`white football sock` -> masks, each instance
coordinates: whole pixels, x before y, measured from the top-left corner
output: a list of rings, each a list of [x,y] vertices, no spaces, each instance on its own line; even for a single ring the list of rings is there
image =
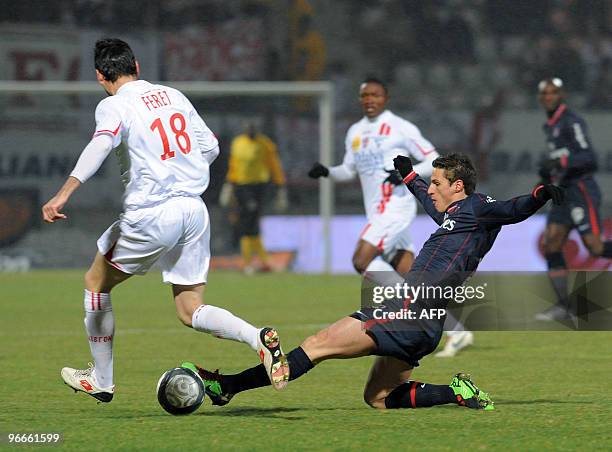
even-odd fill
[[[259,330],[245,321],[234,315],[230,312],[224,309],[209,305],[201,305],[194,313],[192,317],[192,327],[197,331],[209,333],[216,337],[242,342],[248,344],[253,350],[257,351],[258,347],[258,339]]]
[[[113,359],[112,352],[114,332],[115,327],[110,295],[109,293],[98,293],[85,290],[84,300],[85,316],[84,321],[90,348],[94,363],[94,376],[99,386],[103,388],[107,388],[113,386]]]
[[[381,259],[373,259],[364,272],[364,278],[369,280],[380,286],[388,286],[392,287],[398,284],[402,285],[406,280],[398,273],[395,270],[389,263]]]

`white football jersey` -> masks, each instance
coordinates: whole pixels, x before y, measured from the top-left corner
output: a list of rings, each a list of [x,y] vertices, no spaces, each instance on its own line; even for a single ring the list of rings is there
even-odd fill
[[[120,164],[122,178],[125,185],[124,206],[125,211],[156,204],[174,196],[200,196],[209,185],[209,163],[203,155],[219,146],[218,141],[186,97],[178,90],[162,85],[155,85],[143,80],[136,80],[122,85],[116,94],[102,100],[98,105],[95,112],[96,126],[94,137],[103,134],[110,135]]]
[[[392,215],[396,214],[400,216],[410,210],[410,204],[416,201],[405,185],[395,186],[383,183],[390,174],[385,170],[394,170],[393,159],[398,155],[408,156],[416,163],[437,155],[434,147],[421,133],[415,125],[385,109],[378,117],[371,119],[364,117],[348,129],[345,142],[346,151],[342,165],[330,168],[330,174],[332,178],[340,171],[359,175],[363,193],[365,210],[369,221],[378,214]],[[420,169],[419,174],[426,177],[432,174],[431,164]]]

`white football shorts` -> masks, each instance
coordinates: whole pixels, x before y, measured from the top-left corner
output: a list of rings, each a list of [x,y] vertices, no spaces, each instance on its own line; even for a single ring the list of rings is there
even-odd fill
[[[210,223],[207,208],[200,197],[173,197],[162,203],[154,206],[126,212],[103,233],[97,242],[98,250],[110,264],[125,273],[140,275],[145,274],[157,261],[161,268],[164,283],[183,285],[206,283],[210,260]]]
[[[410,232],[410,226],[416,215],[416,207],[414,212],[406,212],[402,215],[393,215],[384,213],[373,217],[369,223],[365,226],[359,238],[378,248],[383,259],[390,264],[398,250],[405,250],[414,253],[415,251]]]

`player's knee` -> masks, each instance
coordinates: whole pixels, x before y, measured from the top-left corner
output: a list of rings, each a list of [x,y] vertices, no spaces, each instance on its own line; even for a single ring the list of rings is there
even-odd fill
[[[309,350],[318,350],[326,344],[328,336],[326,330],[322,330],[314,335],[310,336],[303,342],[302,347]]]
[[[366,259],[361,256],[357,255],[355,255],[352,259],[352,263],[357,273],[362,274],[365,272],[369,264],[370,263],[368,259]]]
[[[318,363],[332,355],[336,352],[330,340],[330,335],[328,329],[324,329],[306,339],[301,345],[302,349],[306,352],[314,364]]]
[[[184,306],[177,306],[177,317],[182,324],[186,326],[191,328],[192,326],[192,320],[194,311],[188,307]]]
[[[544,253],[546,254],[550,254],[554,253],[561,252],[563,247],[563,240],[557,237],[550,237],[545,240],[543,248],[544,248]]]
[[[89,290],[93,292],[108,292],[103,286],[98,273],[90,268],[84,275],[84,287]]]
[[[181,311],[177,311],[177,316],[180,321],[183,325],[191,328],[192,326],[192,316],[187,313],[188,312]]]
[[[87,271],[84,276],[84,285],[87,289],[88,288],[92,287],[94,280],[91,269]]]
[[[384,400],[384,397],[380,397],[380,394],[377,392],[375,393],[369,390],[367,386],[364,390],[363,397],[365,403],[372,408],[379,409],[384,409],[386,408]]]
[[[602,255],[603,249],[603,244],[599,241],[585,241],[584,244],[587,249],[587,250],[592,257],[598,257]]]

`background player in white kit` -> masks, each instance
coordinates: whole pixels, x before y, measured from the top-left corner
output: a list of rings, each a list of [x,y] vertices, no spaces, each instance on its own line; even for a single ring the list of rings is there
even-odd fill
[[[113,356],[114,322],[110,293],[113,287],[135,274],[145,274],[156,261],[161,265],[164,282],[171,284],[178,317],[184,325],[218,337],[243,342],[259,353],[268,369],[272,384],[279,390],[288,382],[288,365],[275,330],[268,328],[258,329],[223,309],[201,303],[210,261],[210,224],[207,209],[200,196],[209,184],[209,166],[219,154],[218,141],[186,97],[179,90],[138,79],[139,67],[128,44],[118,39],[104,39],[95,43],[95,65],[97,79],[109,96],[98,104],[95,114],[96,130],[91,141],[83,151],[71,175],[56,195],[42,207],[43,218],[48,224],[67,217],[61,211],[75,190],[98,170],[112,149],[117,148],[125,189],[123,214],[98,239],[98,251],[90,268],[85,275],[85,324],[94,365],[84,370],[63,367],[61,374],[66,384],[103,402],[111,402],[114,393],[113,374]]]
[[[409,157],[419,162],[415,167],[415,171],[425,177],[430,176],[433,170],[432,163],[439,155],[432,144],[425,138],[414,124],[396,115],[385,107],[389,98],[386,84],[377,78],[368,78],[360,85],[359,96],[364,117],[350,127],[345,138],[346,150],[342,164],[328,168],[317,161],[308,173],[311,178],[328,177],[337,182],[349,181],[359,176],[363,193],[364,205],[368,222],[361,234],[352,259],[355,270],[361,274],[387,268],[374,260],[379,255],[400,274],[408,272],[414,260],[414,249],[410,233],[410,226],[417,212],[417,204],[415,198],[406,188],[400,176],[394,171],[393,160],[397,155]],[[473,334],[467,331],[455,331],[450,333],[446,346],[437,356],[453,356],[457,351],[473,342]],[[370,279],[377,279],[374,274],[369,273]],[[389,284],[389,280],[376,282]],[[464,330],[460,323],[457,329]]]

